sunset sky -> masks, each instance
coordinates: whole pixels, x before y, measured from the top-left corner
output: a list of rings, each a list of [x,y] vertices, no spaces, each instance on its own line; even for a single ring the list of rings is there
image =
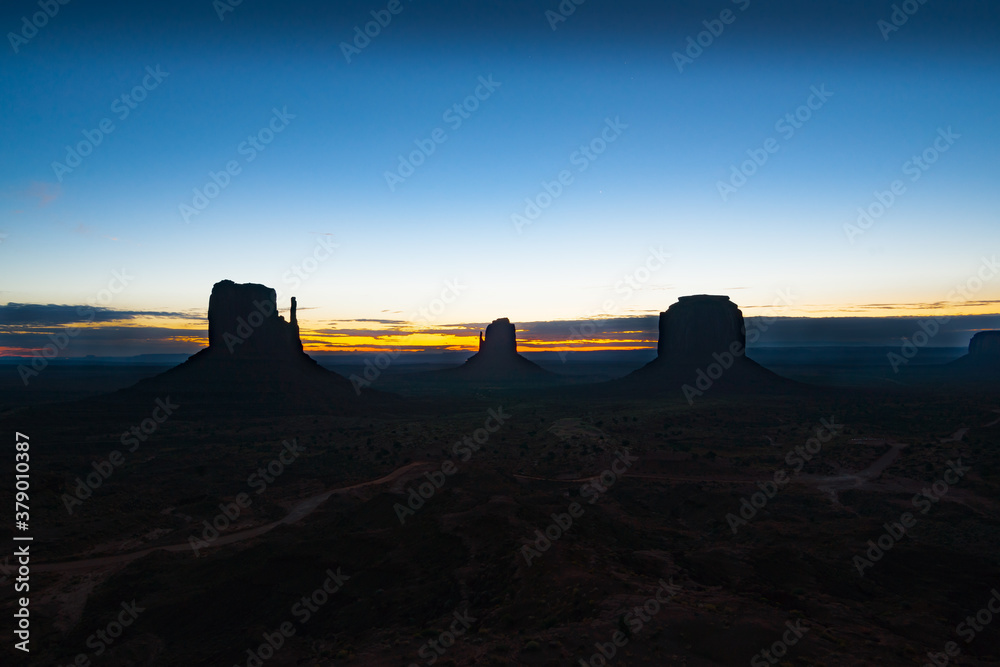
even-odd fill
[[[205,317],[212,284],[224,279],[274,286],[282,310],[295,295],[308,350],[474,347],[481,326],[500,316],[519,324],[523,349],[655,346],[655,315],[685,294],[727,294],[750,316],[765,314],[795,318],[974,315],[940,343],[965,344],[974,329],[999,327],[1000,294],[997,156],[1000,152],[1000,7],[986,0],[920,3],[896,30],[892,2],[605,2],[589,0],[564,17],[557,2],[274,2],[68,3],[33,32],[38,3],[14,0],[0,8],[4,40],[0,58],[0,350],[9,355],[36,351],[51,334],[84,321],[79,306],[101,306],[66,356],[190,352],[207,342]],[[911,329],[866,319],[845,341],[890,342]],[[388,16],[367,43],[357,38],[366,24]],[[602,320],[593,334],[578,336],[579,321]],[[859,207],[874,214],[859,227]]]

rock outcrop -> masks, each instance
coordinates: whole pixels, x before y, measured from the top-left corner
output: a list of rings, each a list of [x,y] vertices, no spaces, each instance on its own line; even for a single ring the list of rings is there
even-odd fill
[[[658,358],[621,380],[625,386],[647,392],[683,395],[690,401],[711,391],[735,391],[743,393],[768,392],[794,386],[792,382],[780,377],[746,357],[746,333],[742,312],[727,296],[711,295],[683,296],[659,316]]]
[[[303,410],[311,412],[322,411],[355,410],[362,395],[383,399],[387,396],[376,392],[356,390],[347,378],[321,367],[303,350],[296,317],[297,302],[293,296],[288,322],[278,314],[275,290],[260,284],[239,284],[224,279],[214,285],[209,301],[209,346],[171,370],[146,380],[125,391],[131,395],[168,396],[192,409],[216,411],[294,413]]]
[[[1000,385],[1000,330],[978,331],[970,341],[968,353],[953,362],[937,367],[908,369],[908,375],[916,381],[928,382],[939,387],[946,386],[957,388],[964,386],[972,391],[986,388],[994,390]]]
[[[295,356],[303,354],[296,317],[296,298],[291,299],[290,322],[286,322],[278,313],[275,289],[252,283],[238,284],[228,279],[214,284],[210,298],[208,314],[209,332],[209,349],[215,352],[224,352],[237,358],[279,358]]]
[[[659,316],[658,358],[669,363],[711,362],[713,354],[729,351],[734,345],[741,350],[745,349],[746,339],[743,317],[741,311],[727,296],[697,295],[682,297]]]
[[[484,379],[526,379],[549,374],[545,370],[517,353],[515,326],[506,317],[494,321],[486,327],[485,337],[480,333],[479,351],[465,362],[462,366],[455,370],[464,375]]]
[[[971,340],[969,346],[968,355],[971,361],[981,361],[985,363],[994,364],[1000,363],[1000,331],[994,330],[990,331],[981,331],[975,334]]]
[[[506,318],[499,318],[488,325],[485,331],[485,339],[480,332],[480,340],[479,353],[485,357],[510,358],[517,355],[515,326]]]

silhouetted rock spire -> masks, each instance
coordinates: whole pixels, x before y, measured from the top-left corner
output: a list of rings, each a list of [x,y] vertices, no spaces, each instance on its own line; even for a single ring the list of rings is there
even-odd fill
[[[278,313],[275,289],[252,283],[238,284],[227,279],[214,284],[209,302],[209,349],[215,352],[224,352],[238,358],[258,357],[269,358],[301,354],[303,350],[295,315],[296,301],[293,296],[290,315],[291,323],[285,321]]]
[[[480,331],[479,351],[465,362],[458,370],[464,373],[494,378],[512,378],[525,374],[542,374],[547,373],[538,366],[517,353],[515,327],[508,318],[499,318],[488,325],[484,333]]]
[[[497,358],[512,357],[517,355],[515,333],[515,328],[508,318],[502,318],[493,321],[486,329],[484,338],[481,338],[480,353]]]
[[[349,380],[320,366],[303,350],[296,316],[297,300],[292,297],[288,323],[278,314],[275,290],[264,285],[223,280],[214,285],[209,301],[209,346],[191,357],[184,363],[162,374],[142,381],[125,392],[131,395],[172,396],[192,409],[196,407],[216,413],[220,411],[252,411],[262,407],[278,412],[356,410],[361,393]],[[366,390],[366,396],[375,400],[388,400],[377,392]]]

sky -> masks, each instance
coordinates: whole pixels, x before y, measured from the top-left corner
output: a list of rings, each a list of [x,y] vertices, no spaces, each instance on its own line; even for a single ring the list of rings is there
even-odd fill
[[[0,353],[29,354],[66,327],[82,326],[63,356],[193,351],[206,343],[206,311],[212,284],[225,279],[271,285],[283,310],[294,295],[309,350],[473,348],[484,323],[509,316],[531,349],[629,348],[655,346],[655,315],[686,294],[728,294],[748,317],[862,318],[867,342],[898,340],[913,324],[885,327],[877,318],[977,316],[952,322],[960,345],[978,328],[999,326],[1000,270],[995,263],[1000,237],[996,156],[1000,147],[1000,7],[991,1],[877,1],[529,2],[384,1],[328,3],[206,0],[145,4],[11,1],[0,8],[0,113]],[[834,327],[808,339],[831,343],[847,336]],[[595,321],[601,333],[579,334],[581,323]]]

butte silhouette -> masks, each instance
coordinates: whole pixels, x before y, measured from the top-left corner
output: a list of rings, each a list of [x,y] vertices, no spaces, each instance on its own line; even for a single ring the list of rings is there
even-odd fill
[[[296,316],[296,299],[292,297],[288,322],[278,313],[275,290],[264,285],[224,280],[214,284],[209,302],[209,346],[171,370],[143,381],[124,391],[132,395],[143,394],[169,395],[175,400],[237,409],[265,406],[285,412],[299,408],[334,410],[359,404],[359,395],[345,377],[323,368],[303,351]]]
[[[968,353],[953,363],[974,366],[994,371],[1000,370],[1000,331],[996,330],[977,332],[970,341]]]
[[[746,357],[746,334],[742,312],[727,296],[707,295],[683,296],[659,316],[659,334],[656,359],[622,379],[614,382],[626,389],[655,393],[677,393],[692,401],[711,392],[766,393],[794,386],[793,382],[779,376]]]
[[[515,326],[506,317],[492,321],[485,330],[485,338],[480,331],[479,351],[467,360],[462,366],[446,371],[452,379],[466,379],[478,381],[512,381],[544,379],[553,375],[517,352]]]
[[[951,379],[979,384],[985,383],[995,385],[1000,382],[1000,331],[990,330],[977,332],[970,341],[967,354],[948,364],[944,368]]]

